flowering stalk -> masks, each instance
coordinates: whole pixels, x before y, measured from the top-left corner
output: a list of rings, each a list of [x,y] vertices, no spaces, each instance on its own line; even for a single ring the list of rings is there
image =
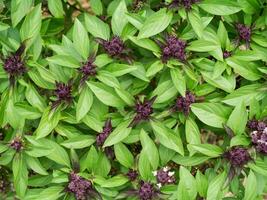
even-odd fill
[[[113,58],[125,60],[130,63],[132,63],[132,59],[128,54],[129,51],[131,51],[127,48],[125,46],[123,42],[119,36],[113,36],[109,41],[101,39],[102,38],[96,38],[97,42],[101,44],[108,55]]]
[[[190,107],[192,103],[195,103],[196,99],[195,95],[192,93],[188,91],[187,90],[185,97],[183,97],[181,96],[176,99],[176,102],[173,108],[174,112],[175,110],[178,111],[182,112],[187,116],[188,116],[190,111]]]
[[[233,147],[225,153],[224,156],[230,163],[232,167],[234,167],[241,168],[251,160],[251,158],[247,150],[248,149],[246,149],[242,147]]]
[[[175,172],[169,171],[171,170],[170,167],[163,167],[163,168],[157,171],[154,171],[153,174],[156,178],[157,180],[157,185],[160,189],[163,185],[172,184],[176,182],[175,175],[174,177]]]
[[[156,96],[155,96],[149,100],[145,99],[142,103],[138,98],[137,101],[135,105],[135,110],[136,114],[133,120],[130,124],[129,127],[132,127],[136,125],[141,121],[145,120],[149,120],[153,111],[153,110],[152,106],[156,98]]]
[[[22,138],[20,137],[22,136],[17,136],[10,142],[9,146],[17,152],[20,152],[24,147],[24,142]]]
[[[247,126],[253,131],[250,133],[251,139],[252,137],[252,142],[255,147],[257,151],[262,153],[267,154],[267,124],[264,122],[262,121],[253,120],[249,121]]]
[[[56,83],[55,95],[57,96],[57,100],[52,104],[52,109],[54,109],[56,108],[62,103],[70,104],[71,103],[73,98],[72,97],[72,88],[71,81],[69,81],[68,84],[57,82]]]
[[[185,8],[188,12],[192,7],[192,5],[200,1],[198,0],[173,0],[168,6],[168,8],[172,9]]]
[[[13,86],[15,82],[15,79],[20,76],[24,74],[27,70],[26,69],[24,60],[22,59],[22,55],[25,49],[25,45],[23,44],[21,44],[21,45],[17,51],[13,54],[9,55],[7,58],[3,59],[4,65],[3,67],[5,71],[9,76],[10,85]]]
[[[236,23],[236,28],[238,33],[239,39],[240,40],[244,40],[246,43],[246,47],[248,48],[250,47],[251,35],[252,31],[251,27],[249,27],[243,24],[239,23],[237,25]]]
[[[186,60],[186,54],[185,49],[187,44],[186,43],[186,42],[180,39],[175,36],[167,36],[165,43],[163,43],[157,40],[158,41],[156,41],[162,50],[161,57],[162,62],[166,63],[169,59],[174,58],[182,62],[185,62]]]
[[[98,67],[94,64],[95,58],[95,56],[90,56],[87,61],[83,63],[83,66],[78,70],[81,72],[82,76],[80,83],[80,86],[82,86],[88,78],[96,75],[97,73],[96,67]]]

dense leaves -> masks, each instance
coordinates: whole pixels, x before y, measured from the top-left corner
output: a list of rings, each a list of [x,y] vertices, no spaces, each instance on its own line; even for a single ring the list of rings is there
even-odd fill
[[[41,200],[133,199],[148,200],[160,199],[181,200],[266,200],[267,188],[267,78],[267,0],[261,0],[43,0],[0,0],[0,199]]]

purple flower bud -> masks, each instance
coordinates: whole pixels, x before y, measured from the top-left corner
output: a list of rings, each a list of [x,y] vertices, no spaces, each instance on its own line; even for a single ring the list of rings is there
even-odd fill
[[[180,7],[184,7],[186,10],[190,10],[191,9],[193,4],[199,2],[199,0],[174,0],[169,4],[169,8],[176,8],[176,9]]]
[[[233,147],[223,155],[230,162],[231,166],[235,167],[239,167],[240,168],[244,166],[246,164],[251,160],[251,158],[247,150],[247,149],[240,147]]]
[[[21,137],[22,136],[17,136],[10,142],[9,146],[18,152],[20,152],[23,148],[24,146],[23,141]]]
[[[110,40],[108,41],[103,40],[102,44],[105,50],[111,57],[120,55],[123,53],[125,46],[124,48],[124,44],[123,41],[119,38],[121,37],[115,36]]]
[[[153,173],[156,177],[158,184],[157,184],[159,188],[164,185],[175,183],[176,180],[174,175],[175,173],[170,171],[170,168],[169,167],[165,167],[157,171],[153,172]]]
[[[139,189],[139,198],[142,200],[151,200],[155,197],[156,193],[156,191],[154,187],[151,183],[145,182],[142,181]]]
[[[102,146],[109,135],[112,131],[112,128],[111,119],[109,119],[105,122],[105,126],[103,128],[102,132],[98,134],[96,138],[96,142],[97,146],[102,147]]]
[[[74,194],[77,200],[86,200],[88,196],[92,190],[92,185],[91,181],[87,180],[80,176],[76,173],[75,172],[71,172],[69,176],[69,182],[67,188],[68,191]]]
[[[239,36],[239,38],[242,40],[246,40],[244,41],[250,42],[251,36],[251,27],[249,27],[243,24],[239,23],[236,25],[236,26]]]
[[[174,58],[179,60],[183,62],[186,60],[186,51],[185,53],[186,42],[181,40],[174,36],[168,36],[165,44],[159,45],[161,46],[163,50],[162,49],[162,54],[161,58],[163,62],[165,62],[171,58]]]
[[[97,73],[96,69],[96,65],[94,63],[95,58],[92,56],[90,57],[89,57],[87,61],[83,63],[83,65],[79,70],[82,74],[81,84],[82,84],[91,76],[95,76]]]
[[[55,95],[57,96],[57,100],[52,104],[52,108],[56,108],[59,104],[64,103],[62,102],[69,104],[72,102],[72,87],[70,83],[70,81],[68,84],[56,82],[56,84]]]
[[[223,58],[227,58],[231,56],[233,54],[229,51],[224,51],[223,54]]]
[[[257,151],[262,153],[267,154],[267,127],[266,123],[262,121],[258,121],[254,120],[255,125],[254,123],[253,125],[254,131],[251,132],[250,135],[252,139],[252,142],[255,147]],[[248,123],[251,124],[252,124],[252,122]],[[253,130],[252,128],[251,130]]]
[[[174,109],[176,109],[178,111],[182,112],[186,115],[188,115],[190,111],[190,105],[196,101],[195,97],[191,92],[187,91],[185,97],[183,97],[181,96],[176,99],[176,103],[174,107]]]
[[[135,170],[131,169],[127,172],[126,176],[130,179],[129,180],[133,181],[136,180],[137,176],[138,178],[138,172]]]
[[[136,114],[133,120],[129,126],[130,127],[134,126],[135,125],[141,121],[144,120],[148,120],[153,112],[153,110],[152,106],[156,98],[156,96],[149,100],[145,99],[142,103],[138,98],[137,101],[135,105],[135,110]]]
[[[2,194],[7,193],[10,185],[10,182],[8,178],[9,174],[7,170],[8,169],[6,169],[1,166],[0,167],[0,197],[1,195]]]
[[[3,67],[6,72],[9,76],[10,80],[11,81],[13,82],[15,78],[20,76],[24,74],[26,71],[26,69],[25,64],[20,55],[18,55],[14,54],[16,55],[11,55],[5,59],[4,60],[4,65]]]

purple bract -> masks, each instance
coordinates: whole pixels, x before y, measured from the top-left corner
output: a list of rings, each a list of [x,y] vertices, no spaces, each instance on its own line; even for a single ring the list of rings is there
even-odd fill
[[[89,57],[87,61],[83,63],[83,65],[79,70],[82,74],[81,84],[82,84],[91,76],[95,76],[97,74],[96,67],[97,67],[94,63],[95,59],[92,55],[91,57]]]
[[[139,198],[142,200],[152,200],[156,194],[155,188],[154,187],[151,183],[147,182],[141,182],[141,184],[138,192],[139,194]]]
[[[181,96],[176,99],[176,103],[174,107],[175,110],[182,112],[186,115],[188,115],[190,111],[190,105],[196,101],[195,95],[188,91],[187,90],[185,97],[183,97]]]
[[[253,131],[250,133],[251,139],[252,137],[252,142],[254,145],[257,151],[262,153],[267,154],[267,124],[264,122],[262,121],[253,120],[249,121],[249,122],[247,126]]]
[[[101,133],[98,134],[96,138],[96,142],[97,146],[102,147],[102,146],[109,135],[112,131],[112,128],[111,119],[108,119],[105,123],[105,124]]]
[[[129,126],[131,127],[137,124],[141,121],[144,120],[148,120],[153,112],[153,110],[152,106],[156,98],[156,96],[155,96],[149,100],[145,99],[142,103],[138,98],[137,101],[135,105],[135,110],[136,114],[133,120]]]
[[[251,160],[248,150],[242,147],[232,147],[231,149],[227,151],[224,155],[226,159],[230,161],[231,166],[235,167],[239,167],[240,168],[244,166],[246,164]]]
[[[169,8],[176,8],[183,7],[187,10],[190,10],[192,7],[192,5],[200,1],[201,0],[174,0],[169,4]]]
[[[136,180],[137,176],[138,178],[138,172],[135,170],[131,169],[127,172],[126,176],[130,179],[129,180],[133,181]]]
[[[87,180],[80,176],[76,173],[75,172],[71,172],[69,176],[69,182],[67,188],[68,191],[74,194],[76,199],[79,200],[86,200],[88,196],[92,190],[92,185],[91,181]]]
[[[64,103],[70,104],[72,101],[72,84],[71,86],[70,81],[68,84],[56,82],[56,84],[55,95],[57,96],[57,100],[52,104],[52,108],[56,108],[59,104]]]
[[[163,168],[157,171],[153,171],[154,177],[155,175],[158,183],[157,185],[159,188],[163,186],[164,185],[171,184],[175,183],[176,180],[174,174],[176,173],[169,170],[171,169],[168,167],[163,167]]]
[[[9,146],[18,152],[20,152],[23,148],[24,146],[22,138],[20,136],[16,136],[10,143]]]

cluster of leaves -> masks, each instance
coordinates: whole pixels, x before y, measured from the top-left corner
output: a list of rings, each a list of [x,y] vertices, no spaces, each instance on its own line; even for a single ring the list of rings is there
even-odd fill
[[[71,199],[83,200],[88,199],[135,199],[148,200],[152,199],[205,200],[262,200],[267,192],[267,65],[267,0],[92,0],[88,1],[48,0],[0,0],[0,98],[0,199],[42,200]]]

